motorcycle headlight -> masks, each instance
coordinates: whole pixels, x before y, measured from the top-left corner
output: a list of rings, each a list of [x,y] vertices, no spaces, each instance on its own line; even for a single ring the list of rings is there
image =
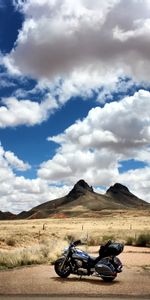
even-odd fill
[[[65,247],[62,252],[63,255],[67,255],[68,249],[70,247]]]

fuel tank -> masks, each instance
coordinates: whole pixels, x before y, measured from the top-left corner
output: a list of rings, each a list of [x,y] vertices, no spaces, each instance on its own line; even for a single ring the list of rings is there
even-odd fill
[[[89,258],[89,255],[85,252],[79,249],[75,249],[77,250],[73,253],[72,258],[81,260],[87,262]]]

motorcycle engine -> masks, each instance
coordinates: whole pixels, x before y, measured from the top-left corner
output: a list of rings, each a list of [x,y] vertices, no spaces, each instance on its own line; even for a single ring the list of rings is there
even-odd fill
[[[88,274],[88,270],[86,269],[83,261],[77,259],[73,260],[75,261],[76,269],[77,267],[76,271],[78,275],[82,276],[83,275],[87,275]]]
[[[81,268],[82,266],[83,265],[81,260],[76,259],[75,262],[75,263],[78,268]]]

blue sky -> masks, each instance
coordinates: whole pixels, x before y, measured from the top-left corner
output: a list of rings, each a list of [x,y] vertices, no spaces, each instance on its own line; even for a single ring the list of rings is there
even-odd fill
[[[74,1],[66,0],[45,0],[41,1],[35,0],[0,0],[0,147],[0,179],[1,183],[0,200],[1,211],[9,210],[17,213],[49,200],[65,195],[79,179],[83,178],[99,192],[104,192],[111,185],[117,182],[127,185],[130,190],[138,196],[150,202],[150,91],[149,76],[150,72],[149,55],[150,51],[149,38],[150,32],[149,1],[132,1],[112,0],[100,1],[78,0]]]

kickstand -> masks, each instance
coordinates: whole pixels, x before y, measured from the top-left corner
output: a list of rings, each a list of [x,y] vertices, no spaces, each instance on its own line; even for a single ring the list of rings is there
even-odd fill
[[[82,275],[81,274],[79,280],[83,279],[82,278]]]

